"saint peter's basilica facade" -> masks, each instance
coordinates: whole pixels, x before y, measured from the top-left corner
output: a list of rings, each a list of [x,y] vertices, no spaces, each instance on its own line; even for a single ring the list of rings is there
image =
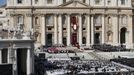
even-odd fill
[[[130,0],[7,0],[6,12],[7,14],[7,19],[9,19],[7,24],[14,28],[19,28],[24,32],[28,31],[35,34],[34,37],[36,40],[36,45],[50,46],[58,44],[63,44],[67,46],[75,46],[77,43],[81,46],[88,46],[96,44],[105,44],[103,43],[114,45],[124,45],[128,48],[133,48],[133,12],[132,1]]]

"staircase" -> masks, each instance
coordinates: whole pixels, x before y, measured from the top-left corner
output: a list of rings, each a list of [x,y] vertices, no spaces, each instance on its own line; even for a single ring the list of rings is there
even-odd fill
[[[104,61],[108,61],[110,60],[99,55],[95,52],[90,52],[87,54],[91,55],[94,59]]]

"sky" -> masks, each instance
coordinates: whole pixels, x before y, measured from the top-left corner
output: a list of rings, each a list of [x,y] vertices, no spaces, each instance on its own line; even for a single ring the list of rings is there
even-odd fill
[[[1,5],[5,4],[6,0],[0,0],[0,5]]]

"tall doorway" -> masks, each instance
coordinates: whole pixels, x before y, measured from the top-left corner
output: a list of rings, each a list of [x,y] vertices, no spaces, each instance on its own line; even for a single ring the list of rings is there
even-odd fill
[[[74,47],[77,43],[77,33],[72,33],[72,35],[71,42]]]
[[[95,40],[94,38],[94,44],[100,44],[100,33],[95,33],[94,36]]]
[[[66,37],[63,37],[63,43],[66,47],[67,43],[67,42],[66,39],[67,41]]]
[[[47,43],[47,46],[50,47],[52,46],[52,34],[47,34],[47,41],[46,39]]]
[[[8,63],[8,50],[6,49],[2,49],[2,63]]]
[[[26,70],[27,65],[26,64],[27,60],[26,62],[27,54],[27,49],[17,49],[17,70],[18,68],[17,72],[18,70],[18,75],[25,75],[26,73],[27,68]]]
[[[120,37],[120,42],[121,44],[126,43],[126,33],[127,29],[125,28],[121,28]]]

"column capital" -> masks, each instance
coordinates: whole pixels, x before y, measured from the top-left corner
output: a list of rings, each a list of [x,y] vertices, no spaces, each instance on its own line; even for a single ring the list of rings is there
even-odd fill
[[[57,14],[57,16],[62,16],[64,14]]]
[[[107,14],[102,14],[100,15],[105,16]]]
[[[118,14],[110,14],[113,16],[121,16]]]
[[[12,17],[16,16],[14,15],[16,14],[7,14],[10,15]]]
[[[47,14],[40,14],[41,17],[43,17]]]
[[[65,14],[68,16],[69,16],[72,14],[70,13]]]
[[[78,13],[78,15],[83,15],[83,13]]]
[[[52,13],[55,15],[63,15],[63,13]]]
[[[92,13],[89,15],[93,16],[96,14]]]
[[[73,15],[71,13],[67,13],[66,15]]]
[[[83,13],[83,15],[90,15],[90,13]]]
[[[78,14],[79,17],[83,16],[81,15],[83,14]]]
[[[134,15],[132,14],[128,14],[128,16],[132,17]]]
[[[27,13],[26,16],[28,17],[32,17],[33,14],[29,13]]]
[[[60,14],[56,13],[52,15],[57,16]]]

